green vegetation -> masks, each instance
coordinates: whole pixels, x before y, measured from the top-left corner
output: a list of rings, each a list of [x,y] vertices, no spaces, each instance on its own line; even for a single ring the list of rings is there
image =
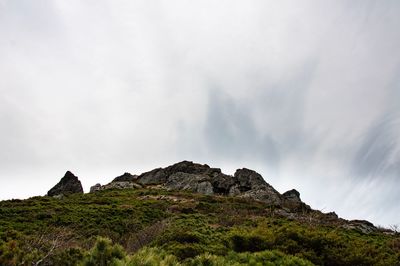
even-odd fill
[[[379,233],[365,234],[352,230],[348,230],[335,226],[325,226],[274,217],[270,207],[260,202],[232,197],[214,197],[184,192],[177,192],[154,189],[127,189],[123,190],[107,190],[90,194],[72,195],[59,199],[48,197],[36,197],[26,200],[13,200],[0,202],[0,265],[398,265],[400,258],[400,236]]]

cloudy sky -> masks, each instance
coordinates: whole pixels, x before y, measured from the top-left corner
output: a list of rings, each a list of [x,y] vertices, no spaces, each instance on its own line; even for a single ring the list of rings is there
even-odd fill
[[[228,174],[233,174],[236,168],[247,167],[259,171],[268,182],[281,192],[294,188],[301,192],[302,199],[314,208],[326,211],[336,211],[340,217],[366,219],[381,225],[400,224],[400,1],[300,1],[168,0],[162,1],[36,0],[0,0],[0,199],[21,198],[45,194],[69,169],[80,177],[86,191],[95,183],[105,183],[126,171],[138,173],[186,159],[219,167]]]

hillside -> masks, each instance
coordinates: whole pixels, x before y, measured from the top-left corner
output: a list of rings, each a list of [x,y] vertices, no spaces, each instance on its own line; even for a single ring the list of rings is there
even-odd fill
[[[133,175],[126,173],[105,186],[97,185],[92,187],[91,192],[83,195],[79,179],[70,172],[50,191],[52,196],[36,197],[25,200],[0,201],[0,265],[400,265],[400,236],[391,231],[379,229],[366,221],[347,221],[332,213],[325,214],[312,208],[300,200],[300,194],[295,190],[280,194],[257,173],[248,169],[240,169],[232,176],[223,174],[219,169],[188,162],[182,162],[169,167],[156,169],[140,175]]]

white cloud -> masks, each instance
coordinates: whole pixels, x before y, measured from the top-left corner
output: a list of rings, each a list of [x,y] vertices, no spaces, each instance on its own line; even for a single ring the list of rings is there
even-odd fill
[[[339,209],[339,215],[368,217],[380,223],[397,223],[394,213],[399,211],[397,204],[386,204],[387,214],[381,213],[376,196],[393,202],[399,199],[387,196],[387,190],[399,184],[393,176],[399,157],[400,142],[397,137],[399,129],[398,78],[400,61],[399,6],[398,2],[348,1],[209,1],[4,1],[0,2],[0,127],[1,133],[0,170],[0,198],[21,197],[43,193],[68,169],[78,173],[87,188],[98,180],[107,181],[124,171],[138,172],[184,159],[198,160],[233,172],[233,167],[253,167],[262,172],[271,184],[282,190],[295,187],[302,191],[302,197],[317,208]],[[391,144],[384,161],[375,160],[376,165],[385,166],[383,170],[365,167],[363,150],[368,148],[375,158],[380,150],[369,146],[369,141],[375,141],[374,147]],[[366,212],[354,211],[350,203],[362,201]],[[370,185],[380,181],[383,185],[365,197]],[[357,168],[368,169],[368,176],[356,176]],[[388,119],[385,127],[374,129],[383,119]],[[379,137],[369,140],[376,130]],[[29,188],[18,185],[29,182]],[[388,143],[383,136],[391,136]],[[346,203],[337,201],[347,197]]]

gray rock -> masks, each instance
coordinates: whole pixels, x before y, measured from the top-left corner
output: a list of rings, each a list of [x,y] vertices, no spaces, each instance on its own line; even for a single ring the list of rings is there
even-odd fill
[[[212,184],[208,181],[206,181],[198,183],[196,192],[199,193],[207,195],[213,195],[214,193]]]
[[[161,185],[171,189],[182,189],[209,195],[215,194],[220,195],[240,196],[263,201],[267,203],[276,205],[281,203],[281,195],[271,186],[266,182],[260,174],[252,170],[244,168],[237,170],[234,176],[227,175],[223,174],[219,168],[212,168],[205,164],[200,164],[187,161],[183,161],[164,168],[158,168],[142,174],[138,176],[136,182],[145,185]]]
[[[237,169],[234,175],[235,181],[238,183],[240,192],[244,192],[252,189],[256,189],[261,187],[270,186],[268,183],[266,183],[262,176],[258,173],[252,170],[245,168],[241,168],[243,169]]]
[[[251,198],[262,201],[268,204],[275,205],[281,205],[282,199],[280,193],[267,183],[260,174],[252,170],[245,168],[236,170],[234,177],[237,185],[234,191],[237,195],[237,191],[240,191],[239,197]]]
[[[90,193],[93,193],[97,191],[101,190],[102,187],[100,183],[99,183],[95,184],[96,185],[90,187]]]
[[[365,234],[368,234],[373,233],[378,231],[378,228],[377,228],[371,223],[367,221],[363,220],[353,220],[349,221],[345,224],[342,227],[346,229],[351,229],[356,230]]]
[[[231,196],[237,196],[241,194],[241,191],[239,189],[239,185],[235,185],[230,187],[228,195]]]
[[[146,172],[138,176],[137,181],[139,183],[145,185],[158,185],[163,184],[167,181],[168,175],[166,171],[162,168],[158,168],[153,170],[152,171]]]
[[[83,189],[81,183],[77,177],[69,171],[67,171],[63,178],[52,188],[48,191],[47,195],[50,196],[63,195],[67,195],[77,193],[83,193]]]
[[[259,187],[261,188],[252,189],[242,193],[238,195],[239,197],[255,199],[266,203],[269,205],[280,205],[282,202],[281,198],[279,193],[277,192],[272,188],[272,189],[268,187]]]
[[[215,175],[214,175],[211,180],[211,183],[213,187],[213,190],[215,194],[225,195],[229,195],[232,187],[236,185],[235,180],[232,176],[220,173]]]
[[[142,188],[142,185],[139,184],[134,182],[128,181],[114,181],[110,183],[102,186],[103,185],[97,184],[95,185],[90,188],[90,193],[94,193],[94,192],[103,190],[108,189],[119,189],[138,188]]]
[[[203,164],[194,163],[190,161],[183,161],[167,167],[166,166],[165,170],[169,176],[170,175],[180,172],[191,174],[198,174],[207,175],[212,177],[217,175],[221,173],[221,170],[218,168],[210,168],[207,164],[201,165]]]
[[[137,175],[133,175],[129,173],[125,172],[124,174],[115,178],[112,182],[132,182],[136,180],[138,176]]]
[[[184,190],[211,195],[213,194],[213,187],[209,181],[210,177],[206,175],[185,173],[181,172],[177,172],[168,177],[168,181],[165,183],[165,187],[176,190]]]
[[[300,194],[297,190],[293,189],[291,190],[290,190],[282,194],[282,195],[285,200],[289,200],[294,201],[301,202],[300,195]]]

